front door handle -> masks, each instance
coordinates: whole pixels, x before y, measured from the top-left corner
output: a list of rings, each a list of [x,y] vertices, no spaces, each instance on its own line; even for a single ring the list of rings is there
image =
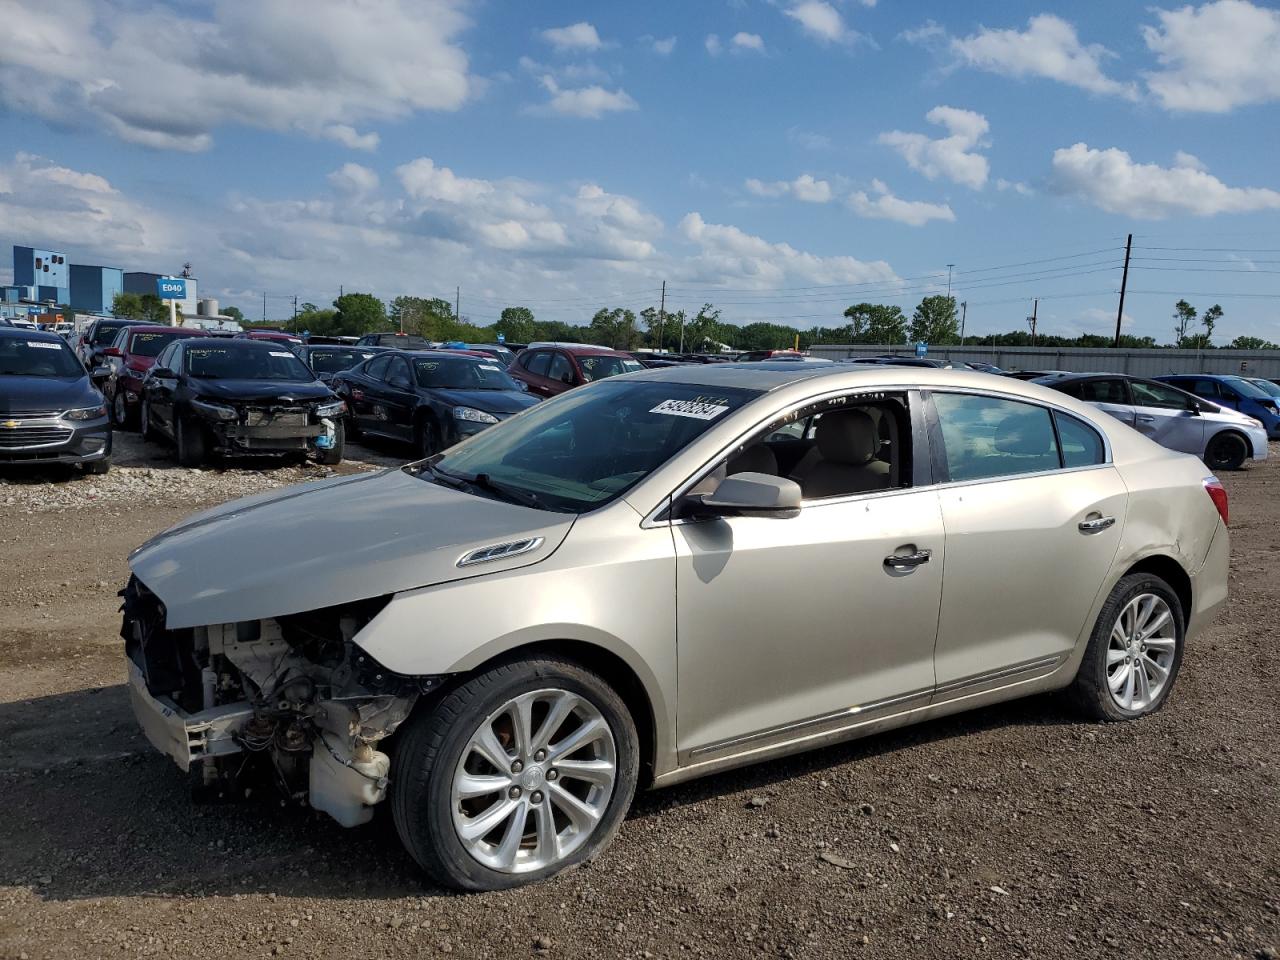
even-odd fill
[[[896,569],[909,569],[928,562],[931,557],[931,550],[922,549],[910,554],[898,555],[891,555],[884,558],[884,566]]]
[[[1154,422],[1156,418],[1154,416],[1144,415],[1139,415],[1137,418],[1138,421],[1147,423]]]
[[[1082,532],[1087,533],[1091,533],[1107,529],[1114,525],[1116,521],[1114,517],[1107,516],[1105,517],[1095,517],[1081,521],[1078,525],[1078,529]]]

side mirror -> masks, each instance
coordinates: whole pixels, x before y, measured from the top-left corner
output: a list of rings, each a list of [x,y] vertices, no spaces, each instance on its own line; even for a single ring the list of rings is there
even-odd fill
[[[108,347],[102,351],[104,356],[115,357],[122,357],[122,351],[114,347]]]
[[[159,378],[173,378],[177,375],[172,370],[166,367],[156,366],[151,369],[150,374],[152,377]]]
[[[1193,400],[1189,404],[1188,410],[1192,416],[1199,416],[1205,408],[1201,401]]]
[[[745,472],[731,475],[722,481],[712,493],[702,496],[700,504],[701,512],[719,516],[756,516],[776,518],[789,518],[798,515],[802,501],[802,493],[798,484],[790,479],[759,473]]]
[[[101,365],[93,368],[90,372],[90,377],[94,382],[109,379],[112,374],[112,370],[109,366]]]

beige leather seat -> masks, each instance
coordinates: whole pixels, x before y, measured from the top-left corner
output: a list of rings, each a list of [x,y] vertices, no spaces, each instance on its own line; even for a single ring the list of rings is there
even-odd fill
[[[815,445],[796,466],[790,477],[800,485],[805,499],[821,498],[885,488],[889,486],[890,470],[888,463],[874,459],[880,446],[879,431],[873,418],[865,410],[853,408],[826,412],[817,422],[815,433]]]
[[[727,474],[732,475],[745,472],[750,472],[778,476],[778,464],[777,459],[773,452],[762,443],[757,443],[746,448],[737,454],[729,458],[727,466]]]

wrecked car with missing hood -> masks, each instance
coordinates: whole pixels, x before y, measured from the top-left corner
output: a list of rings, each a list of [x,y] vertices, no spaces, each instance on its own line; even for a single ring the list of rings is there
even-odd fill
[[[184,520],[131,554],[123,624],[133,707],[150,741],[211,790],[228,791],[257,766],[287,793],[349,825],[365,822],[384,798],[408,852],[439,881],[465,889],[500,889],[547,877],[597,854],[618,830],[638,783],[659,786],[1017,697],[1065,687],[1091,718],[1133,720],[1160,709],[1174,683],[1185,643],[1226,600],[1227,494],[1196,458],[1165,450],[1086,403],[1036,385],[946,369],[767,363],[657,368],[602,380],[532,407],[432,457],[383,473],[333,478],[226,504]]]

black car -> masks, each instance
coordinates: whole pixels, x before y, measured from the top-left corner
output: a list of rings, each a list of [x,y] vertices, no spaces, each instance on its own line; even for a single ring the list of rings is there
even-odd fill
[[[301,345],[295,345],[292,349],[310,368],[322,382],[329,384],[337,373],[348,369],[361,361],[369,359],[377,353],[386,349],[381,347],[358,347],[346,345],[319,344],[308,342]]]
[[[144,380],[140,420],[144,439],[166,438],[177,446],[178,463],[188,467],[202,463],[211,451],[235,454],[311,453],[320,464],[337,464],[342,458],[344,443],[343,404],[292,351],[279,344],[253,339],[189,338],[176,340],[163,350]]]
[[[426,457],[538,403],[538,398],[528,394],[493,359],[445,351],[388,351],[335,375],[333,389],[346,403],[352,436],[366,433],[412,443],[419,456]]]
[[[140,321],[124,318],[101,318],[92,321],[81,336],[76,349],[76,354],[85,367],[92,369],[100,362],[104,351],[110,347],[123,327],[140,324]]]
[[[356,342],[356,346],[378,346],[406,350],[423,350],[431,348],[432,344],[423,337],[416,335],[390,332],[364,334]]]
[[[81,465],[88,473],[103,474],[109,471],[112,442],[111,428],[105,400],[94,381],[103,379],[109,371],[99,368],[92,378],[60,335],[7,325],[0,328],[0,464],[56,462]]]

